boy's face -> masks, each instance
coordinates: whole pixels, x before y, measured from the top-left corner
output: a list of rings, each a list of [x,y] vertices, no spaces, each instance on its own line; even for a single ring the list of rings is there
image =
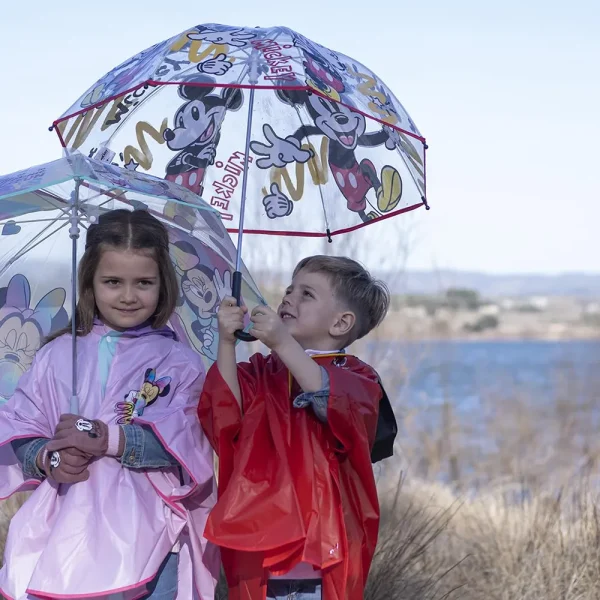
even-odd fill
[[[335,297],[328,277],[321,273],[301,270],[294,278],[291,284],[286,291],[278,310],[279,315],[291,335],[304,349],[325,350],[339,350],[343,341],[338,335],[344,329],[344,321],[348,316],[348,312],[344,311]]]

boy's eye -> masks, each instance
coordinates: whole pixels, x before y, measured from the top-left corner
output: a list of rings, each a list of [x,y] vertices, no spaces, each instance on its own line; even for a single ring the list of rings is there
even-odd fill
[[[304,295],[311,298],[313,297],[313,294],[312,293],[308,291],[304,291]]]

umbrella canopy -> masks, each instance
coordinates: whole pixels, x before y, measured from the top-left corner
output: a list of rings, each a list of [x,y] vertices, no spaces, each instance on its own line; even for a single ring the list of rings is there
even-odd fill
[[[248,28],[214,24],[198,25],[135,55],[94,83],[54,124],[63,146],[139,172],[147,172],[182,185],[200,195],[220,213],[229,231],[288,235],[331,236],[426,205],[425,140],[398,99],[373,71],[352,58],[328,49],[285,27]],[[245,189],[249,200],[244,211]]]
[[[76,278],[74,270],[84,247],[86,229],[105,211],[121,208],[147,210],[167,226],[170,239],[170,252],[180,287],[178,307],[169,324],[182,340],[201,354],[207,367],[215,360],[218,338],[216,310],[221,298],[231,292],[231,274],[235,267],[236,250],[218,213],[189,190],[172,182],[124,169],[75,153],[56,161],[0,177],[0,404],[11,396],[21,375],[30,365],[44,338],[66,325],[76,302]],[[242,266],[242,296],[249,307],[263,302],[260,292],[246,269]]]

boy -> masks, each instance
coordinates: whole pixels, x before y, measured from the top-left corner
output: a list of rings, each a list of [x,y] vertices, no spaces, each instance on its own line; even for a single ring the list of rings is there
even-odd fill
[[[355,261],[342,257],[312,256],[298,263],[277,313],[265,306],[256,307],[251,314],[252,334],[273,351],[269,356],[255,354],[248,363],[236,364],[234,331],[242,329],[246,307],[238,307],[232,297],[225,298],[218,311],[219,331],[218,359],[207,375],[198,411],[204,429],[219,458],[219,499],[209,517],[204,537],[220,546],[231,599],[256,600],[293,597],[302,600],[361,600],[377,539],[379,508],[370,454],[378,424],[379,403],[384,394],[375,370],[342,350],[380,324],[386,314],[390,300],[388,290]]]

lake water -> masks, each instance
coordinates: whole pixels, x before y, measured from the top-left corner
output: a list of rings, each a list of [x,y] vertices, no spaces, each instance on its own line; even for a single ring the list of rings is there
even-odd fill
[[[515,473],[533,472],[544,477],[550,472],[562,473],[585,464],[591,456],[600,456],[600,341],[567,341],[465,342],[446,341],[431,343],[389,343],[384,347],[372,347],[367,352],[379,370],[399,418],[398,455],[410,462],[407,468],[423,476],[449,480],[454,469],[459,477],[469,476],[482,481],[488,473],[497,477],[514,477]]]
[[[409,406],[449,402],[461,410],[476,410],[481,402],[482,393],[501,396],[517,390],[523,394],[528,394],[539,402],[552,401],[567,391],[575,396],[570,399],[576,401],[593,394],[600,394],[600,341],[570,341],[560,342],[532,341],[498,342],[461,342],[446,341],[431,343],[395,343],[388,348],[395,358],[390,360],[389,354],[385,359],[386,373],[393,380],[393,371],[405,374],[406,378],[396,389],[399,393],[398,401]]]

